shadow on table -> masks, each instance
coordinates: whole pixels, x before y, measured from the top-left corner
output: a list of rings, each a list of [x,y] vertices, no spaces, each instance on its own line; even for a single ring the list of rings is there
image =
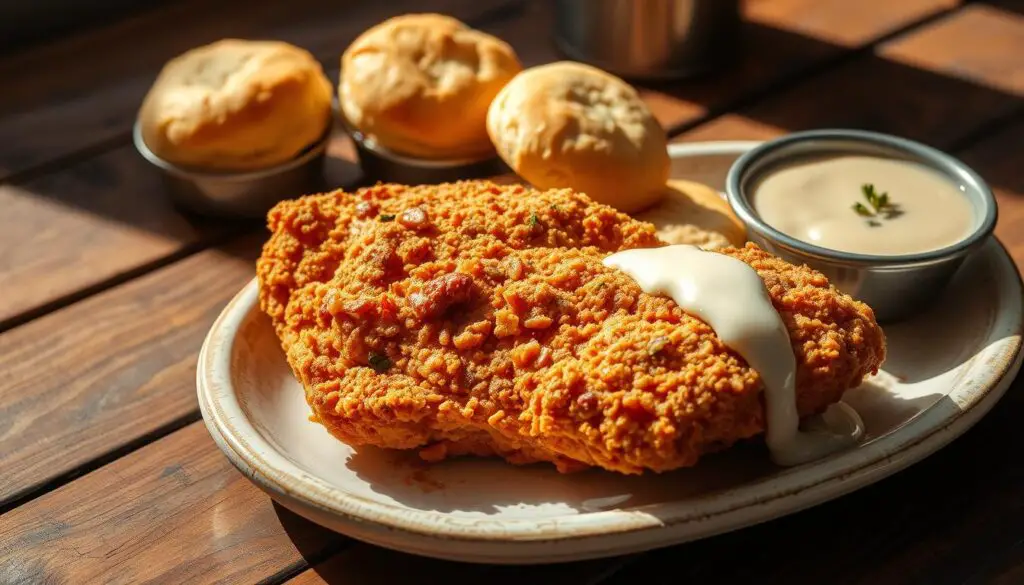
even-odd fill
[[[735,444],[725,453],[705,456],[699,469],[681,469],[657,475],[627,476],[595,468],[568,474],[558,473],[552,464],[511,465],[498,458],[460,457],[428,464],[421,461],[415,452],[385,450],[367,447],[356,448],[345,465],[385,501],[390,500],[409,510],[490,517],[514,518],[523,506],[545,516],[585,514],[615,509],[635,509],[665,501],[702,496],[769,476],[779,470],[770,464],[761,440],[753,439]]]
[[[989,5],[1000,9],[1009,11],[1024,15],[1024,3],[1020,0],[981,0],[980,3]]]
[[[291,511],[274,501],[273,508],[280,524],[290,540],[307,565],[312,566],[337,553],[354,542],[352,539],[316,524]]]
[[[0,197],[27,198],[40,198],[49,203],[55,203],[77,211],[91,214],[105,221],[112,220],[125,227],[182,242],[215,241],[235,234],[265,230],[265,218],[240,219],[206,216],[176,204],[159,172],[128,145],[22,184],[0,186]],[[332,155],[325,160],[325,176],[323,184],[309,188],[308,192],[321,192],[357,184],[362,176],[356,164],[338,157],[345,152],[344,138],[339,138],[332,146]],[[281,199],[294,198],[308,193],[281,193]]]
[[[524,585],[528,583],[540,585],[596,583],[636,557],[614,557],[605,559],[543,565],[493,565],[465,563],[422,557],[358,543],[325,561],[311,567],[307,572],[314,574],[324,583],[331,585],[380,584],[451,585],[473,583],[485,583],[489,585]]]

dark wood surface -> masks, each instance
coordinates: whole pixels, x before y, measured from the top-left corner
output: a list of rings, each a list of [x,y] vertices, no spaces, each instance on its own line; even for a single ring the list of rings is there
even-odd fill
[[[225,36],[280,38],[309,48],[335,77],[339,53],[361,30],[393,14],[424,10],[445,11],[508,40],[528,65],[561,59],[548,38],[553,13],[547,0],[328,1],[186,0],[0,59],[0,311],[0,583],[330,583],[334,584],[479,583],[633,584],[637,583],[770,584],[1024,583],[1024,436],[1017,427],[1024,412],[1024,383],[1017,381],[994,410],[962,438],[918,465],[847,497],[766,524],[690,544],[619,558],[551,566],[503,567],[449,563],[386,551],[331,533],[279,508],[231,466],[203,429],[195,399],[195,360],[202,338],[226,301],[250,278],[264,232],[258,223],[230,223],[194,218],[171,205],[155,172],[132,150],[129,133],[139,101],[164,61],[189,47]],[[677,141],[759,139],[817,126],[850,126],[896,133],[930,143],[964,158],[992,183],[1001,207],[997,234],[1020,266],[1024,250],[1024,1],[962,2],[951,0],[747,0],[745,57],[732,69],[708,78],[640,88],[659,119]],[[350,143],[340,135],[331,146],[331,180],[347,185],[360,178]]]

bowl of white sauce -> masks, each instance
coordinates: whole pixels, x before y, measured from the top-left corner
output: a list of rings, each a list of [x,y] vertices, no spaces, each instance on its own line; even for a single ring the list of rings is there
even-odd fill
[[[836,287],[871,306],[880,322],[890,322],[908,318],[928,306],[939,294],[967,256],[991,237],[997,218],[997,206],[990,188],[976,172],[954,157],[923,144],[895,136],[858,130],[829,129],[795,133],[761,144],[737,159],[727,176],[726,193],[733,210],[746,224],[750,239],[772,253],[794,263],[805,264],[825,274]]]

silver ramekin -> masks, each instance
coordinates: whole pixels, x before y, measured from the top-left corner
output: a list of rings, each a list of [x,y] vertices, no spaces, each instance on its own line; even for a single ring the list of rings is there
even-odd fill
[[[827,129],[794,133],[759,145],[736,160],[728,173],[726,184],[727,197],[734,212],[746,223],[750,239],[770,252],[792,263],[805,264],[821,272],[839,289],[871,306],[879,322],[891,322],[908,318],[928,307],[948,283],[967,255],[982,245],[992,234],[997,218],[997,206],[990,188],[976,172],[955,158],[928,146],[902,138],[873,132],[843,129]],[[887,256],[841,252],[800,241],[777,230],[763,221],[754,210],[749,198],[749,191],[759,179],[777,165],[806,157],[831,154],[863,154],[898,158],[923,164],[943,174],[960,187],[972,205],[976,219],[974,229],[966,238],[951,246],[923,253]]]
[[[586,62],[625,78],[647,80],[668,80],[689,77],[711,72],[731,65],[739,54],[741,42],[742,18],[739,0],[556,0],[555,42],[561,51],[572,59]]]
[[[364,175],[364,180],[371,183],[382,182],[412,185],[419,184],[436,184],[467,179],[487,178],[511,172],[496,153],[477,158],[447,159],[423,159],[404,155],[388,149],[362,133],[350,123],[343,115],[339,115],[340,123],[355,144],[360,166]]]
[[[133,131],[133,141],[138,152],[148,161],[161,170],[164,180],[175,203],[192,211],[205,215],[254,219],[263,217],[278,201],[325,190],[323,170],[326,150],[332,134],[333,121],[328,127],[320,139],[296,157],[280,165],[252,171],[211,171],[180,166],[163,159],[150,150],[143,140],[140,122],[136,121]]]

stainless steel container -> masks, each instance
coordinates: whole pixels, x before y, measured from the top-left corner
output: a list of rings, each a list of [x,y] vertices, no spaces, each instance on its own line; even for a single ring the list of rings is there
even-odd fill
[[[386,182],[412,185],[419,184],[436,184],[466,179],[487,178],[510,172],[496,153],[478,158],[454,159],[425,159],[408,156],[387,149],[362,133],[341,116],[340,121],[344,129],[354,142],[365,182]]]
[[[747,225],[749,238],[767,250],[793,263],[807,265],[822,272],[836,287],[871,306],[880,322],[890,322],[910,317],[929,306],[948,283],[967,255],[981,246],[992,234],[997,218],[997,206],[991,190],[980,176],[961,161],[928,146],[890,135],[854,130],[835,129],[794,133],[765,143],[749,151],[735,161],[727,177],[726,190],[730,206]],[[754,209],[749,197],[756,182],[777,165],[802,158],[831,154],[862,154],[897,158],[923,164],[943,174],[960,187],[974,209],[975,229],[960,242],[944,248],[923,253],[887,256],[849,253],[824,248],[792,238],[762,221]]]
[[[321,139],[295,158],[283,164],[261,170],[234,172],[205,170],[181,167],[163,159],[150,150],[143,139],[140,123],[136,122],[133,133],[135,147],[144,158],[161,170],[164,180],[175,203],[186,209],[205,215],[254,219],[263,217],[276,202],[324,190],[323,165],[327,146],[331,136],[331,128],[327,129]]]
[[[698,75],[728,66],[738,54],[741,18],[739,0],[556,0],[556,19],[555,40],[560,49],[572,59],[589,63],[624,78],[643,79],[670,79]]]

